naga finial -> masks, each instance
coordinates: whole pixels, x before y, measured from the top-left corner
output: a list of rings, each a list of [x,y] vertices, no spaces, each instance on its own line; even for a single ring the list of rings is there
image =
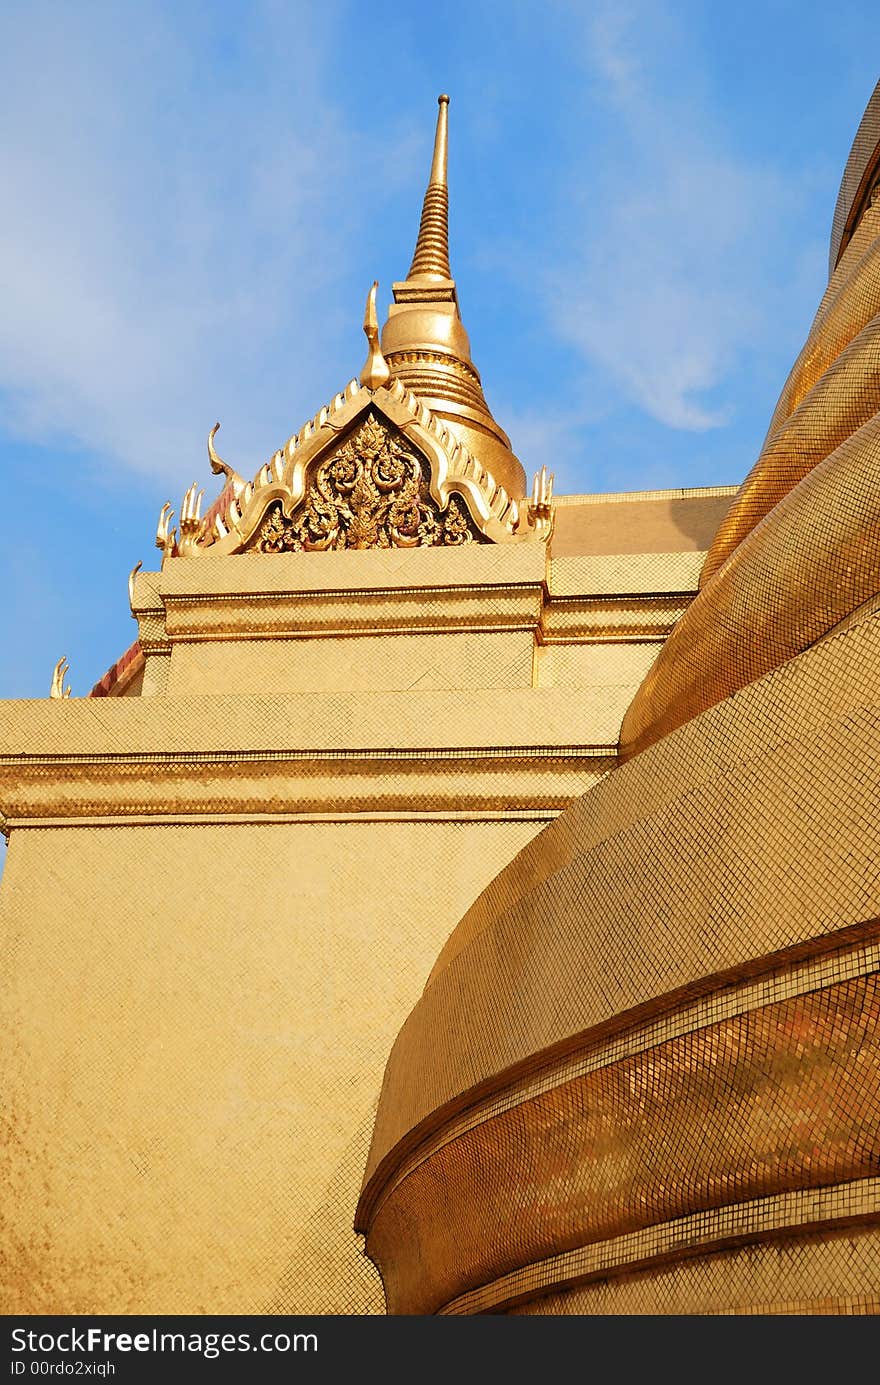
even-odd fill
[[[219,475],[224,475],[232,486],[235,497],[238,498],[244,489],[246,484],[245,479],[219,456],[214,447],[214,439],[220,427],[220,423],[218,421],[209,432],[207,443],[208,452],[212,473]]]
[[[65,686],[64,680],[69,668],[66,656],[61,657],[54,668],[50,691],[50,698],[55,699],[69,698],[72,693],[69,685]]]
[[[133,604],[135,580],[136,574],[142,569],[143,563],[140,559],[132,569],[129,575],[128,582],[129,603],[133,615],[134,613]]]
[[[368,295],[363,325],[363,329],[368,343],[368,355],[359,377],[361,385],[372,391],[388,383],[391,377],[391,371],[380,349],[378,320],[376,304],[378,281],[374,281]]]
[[[161,509],[158,521],[155,542],[157,547],[163,551],[163,566],[166,559],[172,555],[176,544],[176,527],[171,528],[171,522],[174,512],[170,502],[166,502]]]
[[[554,510],[552,503],[554,479],[554,474],[547,472],[546,466],[542,466],[540,471],[536,472],[534,478],[531,498],[528,509],[530,518],[537,530],[548,536],[553,524]]]

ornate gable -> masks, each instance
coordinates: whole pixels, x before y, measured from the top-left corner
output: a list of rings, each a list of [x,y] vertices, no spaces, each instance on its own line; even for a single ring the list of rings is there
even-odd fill
[[[228,485],[203,518],[201,512],[202,493],[194,482],[182,501],[179,536],[170,527],[170,505],[163,508],[156,539],[166,556],[224,555],[233,553],[453,546],[467,543],[545,541],[551,531],[552,515],[547,477],[537,478],[531,502],[513,500],[428,408],[395,379],[374,389],[354,381],[265,464],[252,482],[246,482],[215,454],[211,433],[209,452],[213,469],[226,475]]]
[[[308,467],[304,497],[288,518],[282,501],[274,502],[247,547],[263,552],[450,546],[487,540],[473,521],[462,498],[450,493],[443,509],[430,493],[430,465],[415,445],[371,407],[359,422]]]

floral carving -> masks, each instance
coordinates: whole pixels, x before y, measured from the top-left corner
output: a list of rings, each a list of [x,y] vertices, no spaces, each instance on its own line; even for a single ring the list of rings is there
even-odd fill
[[[305,496],[289,519],[276,502],[260,527],[254,547],[263,552],[453,546],[480,540],[463,504],[453,496],[442,513],[431,496],[425,467],[419,456],[409,448],[406,437],[390,429],[371,412],[356,433],[317,464]]]

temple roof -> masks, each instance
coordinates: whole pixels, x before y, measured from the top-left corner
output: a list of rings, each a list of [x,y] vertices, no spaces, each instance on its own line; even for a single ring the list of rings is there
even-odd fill
[[[285,528],[285,542],[294,548],[365,546],[364,504],[371,499],[373,511],[393,487],[381,480],[376,488],[360,454],[351,460],[364,473],[352,493],[357,515],[343,498],[335,531],[329,531],[327,479],[317,468],[333,464],[324,455],[338,444],[349,447],[340,431],[364,425],[366,410],[401,466],[412,471],[412,485],[421,485],[412,467],[422,468],[421,519],[415,530],[415,508],[403,524],[377,530],[377,546],[418,546],[438,541],[439,526],[424,517],[432,507],[442,517],[443,541],[450,543],[456,512],[477,541],[505,542],[547,537],[551,523],[552,478],[543,467],[527,499],[525,472],[488,407],[459,311],[456,285],[450,270],[448,234],[448,96],[440,99],[431,168],[413,258],[407,278],[393,285],[393,302],[380,338],[376,308],[376,282],[370,291],[364,325],[370,351],[358,381],[353,381],[281,448],[249,482],[215,452],[216,423],[208,438],[211,471],[226,478],[221,492],[202,516],[203,491],[195,481],[182,499],[178,531],[171,528],[172,506],[163,506],[156,539],[165,556],[194,556],[209,549],[216,555],[239,552],[256,542],[253,525],[263,522],[267,506],[282,507],[272,522]],[[293,522],[301,529],[303,521],[315,531],[304,537],[288,532]],[[403,490],[395,506],[402,514]]]

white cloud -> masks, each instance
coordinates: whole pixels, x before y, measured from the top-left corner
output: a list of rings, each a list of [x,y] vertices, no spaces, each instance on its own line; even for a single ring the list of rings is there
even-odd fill
[[[5,131],[0,167],[6,212],[0,223],[0,383],[5,431],[34,441],[74,443],[125,467],[184,482],[205,467],[203,437],[218,415],[224,420],[223,451],[244,470],[253,470],[286,435],[268,432],[285,411],[284,428],[294,429],[344,381],[328,374],[328,361],[342,361],[341,336],[359,356],[361,300],[343,317],[337,285],[350,265],[360,222],[372,209],[366,191],[374,166],[366,138],[347,128],[327,73],[339,6],[250,5],[238,25],[237,40],[249,50],[231,60],[212,52],[230,33],[209,9],[37,2],[6,16],[0,47],[0,121]],[[396,175],[409,171],[405,142]]]
[[[577,183],[590,186],[589,200],[575,197],[559,214],[565,224],[570,255],[548,282],[552,326],[625,401],[671,428],[699,431],[722,426],[731,419],[731,405],[723,399],[723,386],[740,356],[766,328],[776,289],[766,230],[793,202],[792,182],[771,167],[750,165],[729,148],[723,132],[712,128],[712,110],[696,75],[699,64],[689,60],[687,39],[663,7],[616,3],[593,8],[588,18],[575,6],[594,103],[608,135],[591,169],[578,170]]]

